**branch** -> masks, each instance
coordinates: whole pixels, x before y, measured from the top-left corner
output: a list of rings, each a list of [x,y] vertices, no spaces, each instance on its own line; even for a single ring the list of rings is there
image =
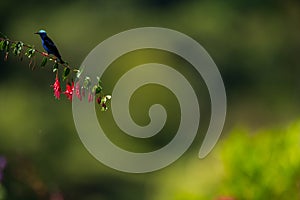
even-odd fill
[[[31,66],[33,57],[34,59],[37,52],[39,54],[44,58],[41,63],[41,67],[44,67],[47,63],[48,60],[54,63],[53,66],[53,70],[56,74],[55,83],[50,87],[53,87],[54,96],[58,99],[60,99],[60,94],[65,94],[68,99],[72,101],[73,94],[75,89],[75,94],[80,100],[85,96],[86,90],[88,94],[88,101],[91,102],[97,97],[97,102],[100,106],[102,111],[106,111],[108,107],[107,106],[107,101],[111,99],[111,95],[104,95],[102,85],[100,78],[98,78],[98,83],[91,87],[91,81],[90,77],[86,77],[83,79],[80,78],[81,73],[80,70],[72,67],[66,62],[61,64],[57,59],[42,51],[35,49],[33,45],[26,44],[21,41],[15,41],[10,39],[6,36],[0,32],[1,37],[0,38],[0,50],[5,52],[4,60],[6,61],[10,52],[17,56],[21,56],[21,61],[23,57],[23,53],[30,61],[29,66]],[[65,90],[63,93],[61,90],[59,78],[58,75],[59,67],[60,65],[63,69],[62,77],[63,81],[68,80],[72,73],[77,77],[81,79],[75,85],[72,77],[71,82],[67,81]],[[32,68],[33,70],[35,66],[35,61]],[[25,48],[25,54],[23,50],[24,50]]]

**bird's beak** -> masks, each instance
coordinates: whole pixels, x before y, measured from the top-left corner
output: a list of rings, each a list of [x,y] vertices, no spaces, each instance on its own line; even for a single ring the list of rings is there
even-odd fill
[[[35,32],[34,34],[39,34],[39,32]]]

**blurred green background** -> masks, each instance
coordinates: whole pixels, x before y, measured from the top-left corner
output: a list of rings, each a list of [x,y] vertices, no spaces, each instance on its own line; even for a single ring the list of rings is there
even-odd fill
[[[114,85],[120,76],[136,65],[151,62],[158,62],[172,66],[187,77],[195,89],[201,90],[201,126],[196,140],[184,156],[170,166],[159,171],[146,174],[129,174],[118,172],[103,165],[91,156],[80,141],[73,122],[71,105],[64,97],[60,102],[54,99],[50,86],[55,78],[50,65],[43,69],[38,67],[33,71],[29,69],[27,60],[20,61],[11,54],[7,62],[3,62],[4,55],[1,51],[0,98],[0,155],[7,157],[8,164],[4,171],[4,179],[0,187],[0,199],[11,200],[24,199],[77,200],[132,200],[139,199],[152,200],[249,199],[300,199],[300,105],[300,68],[298,59],[300,50],[300,2],[296,0],[258,1],[218,0],[208,1],[194,0],[184,1],[167,0],[63,1],[54,0],[45,2],[33,0],[21,1],[5,1],[1,0],[1,19],[0,30],[13,40],[21,40],[42,50],[39,37],[32,33],[45,28],[58,47],[63,58],[75,66],[79,66],[88,53],[100,42],[113,35],[132,28],[151,26],[170,28],[185,33],[199,42],[208,52],[217,64],[225,84],[228,100],[228,109],[227,118],[221,140],[210,155],[202,160],[197,159],[197,153],[209,121],[210,113],[209,97],[204,83],[198,83],[199,76],[195,75],[193,68],[185,61],[169,53],[152,50],[142,50],[125,55],[116,60],[102,77],[105,93],[111,93]],[[148,124],[147,112],[150,105],[160,103],[165,106],[170,117],[162,132],[153,138],[144,141],[126,136],[115,126],[110,111],[99,113],[100,122],[108,130],[107,135],[117,144],[126,149],[139,152],[160,148],[173,138],[178,126],[178,112],[179,106],[173,94],[165,88],[155,85],[142,87],[134,94],[130,108],[134,120],[139,124]],[[42,59],[37,55],[37,63]]]

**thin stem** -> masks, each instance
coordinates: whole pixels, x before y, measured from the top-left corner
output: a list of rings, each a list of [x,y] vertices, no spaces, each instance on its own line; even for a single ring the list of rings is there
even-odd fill
[[[36,52],[43,56],[55,61],[56,63],[57,61],[58,60],[54,58],[48,54],[42,51],[38,50],[34,48],[30,45],[23,43],[23,46],[27,48],[27,49],[30,48],[35,50],[35,52]],[[58,64],[64,67],[65,67],[69,68],[72,72],[77,71],[79,70],[75,68],[74,69],[69,65],[65,63],[62,63],[64,64],[58,62]],[[0,38],[1,42],[3,40],[9,41],[11,43],[16,43],[20,41],[14,41],[7,38]]]

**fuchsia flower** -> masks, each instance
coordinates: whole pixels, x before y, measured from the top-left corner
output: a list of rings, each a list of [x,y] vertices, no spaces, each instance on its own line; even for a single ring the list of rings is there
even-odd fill
[[[6,166],[7,162],[6,158],[2,156],[0,156],[0,184],[1,184],[3,177],[3,171]]]
[[[94,98],[93,94],[91,94],[93,93],[89,91],[88,96],[88,102],[92,102]]]
[[[50,196],[50,200],[64,200],[64,198],[62,194],[63,193],[58,192],[54,192],[56,193],[52,193]]]
[[[81,89],[79,81],[78,81],[75,86],[75,93],[79,100],[82,100],[81,91]]]
[[[108,109],[107,105],[107,101],[111,99],[111,95],[104,95],[106,96],[102,97],[101,96],[97,98],[97,103],[100,104],[101,108],[102,111],[106,111]]]
[[[220,197],[216,200],[235,200],[235,198],[227,196],[223,196],[221,197]]]
[[[56,76],[55,83],[52,85],[50,86],[53,87],[54,95],[56,99],[60,99],[61,90],[60,83],[58,77],[59,76]]]
[[[4,156],[0,156],[0,170],[2,170],[6,167],[7,161],[5,157]]]
[[[85,97],[85,88],[83,87],[80,88],[82,89],[81,92],[82,97]]]
[[[71,101],[72,99],[72,97],[74,89],[74,83],[72,80],[72,84],[68,83],[67,83],[65,92],[64,93],[69,100]]]
[[[101,102],[101,98],[102,100],[101,96],[97,98],[97,103],[100,104]]]

